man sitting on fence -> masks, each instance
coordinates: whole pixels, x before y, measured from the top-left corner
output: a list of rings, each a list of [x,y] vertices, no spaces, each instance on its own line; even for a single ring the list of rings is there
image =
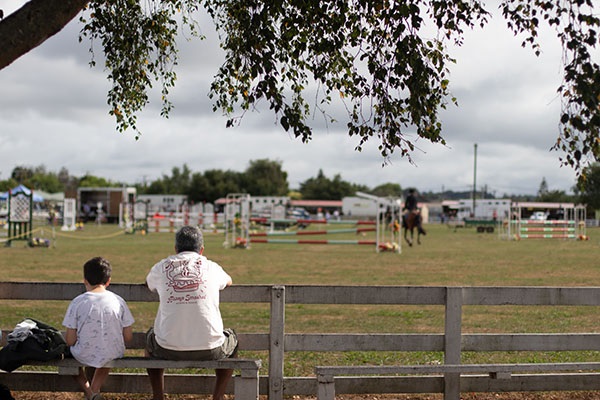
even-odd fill
[[[197,228],[185,225],[175,235],[175,250],[177,254],[167,257],[153,266],[146,279],[149,289],[158,293],[160,302],[153,328],[148,331],[146,341],[146,355],[154,358],[177,360],[214,360],[235,357],[237,352],[237,337],[233,329],[224,330],[219,307],[219,291],[232,284],[232,279],[219,265],[202,255],[204,248],[202,232]],[[164,369],[148,369],[154,400],[164,400]],[[213,394],[213,400],[222,400],[233,371],[228,369],[216,370],[216,382]]]

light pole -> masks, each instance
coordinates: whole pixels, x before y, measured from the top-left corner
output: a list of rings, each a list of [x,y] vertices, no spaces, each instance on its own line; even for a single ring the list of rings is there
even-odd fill
[[[477,162],[477,143],[475,143],[474,146],[474,162],[473,183],[473,196],[472,194],[473,205],[472,210],[473,208],[473,218],[475,218],[476,214],[476,182]]]

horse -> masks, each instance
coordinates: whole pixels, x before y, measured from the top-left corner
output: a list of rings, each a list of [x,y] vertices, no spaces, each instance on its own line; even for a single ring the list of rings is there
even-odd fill
[[[417,242],[419,245],[421,244],[420,239],[420,234],[426,235],[426,231],[422,228],[422,217],[419,211],[410,211],[402,216],[402,227],[404,230],[404,238],[410,247],[413,245],[413,232],[414,228],[417,228]],[[407,235],[410,230],[410,240]]]

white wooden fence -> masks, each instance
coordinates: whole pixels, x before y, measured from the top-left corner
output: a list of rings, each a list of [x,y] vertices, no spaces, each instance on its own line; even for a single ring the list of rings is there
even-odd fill
[[[242,351],[268,351],[268,375],[260,378],[260,393],[269,395],[269,399],[280,400],[289,395],[316,395],[318,383],[315,376],[284,376],[285,353],[293,351],[322,352],[369,351],[428,352],[444,352],[444,362],[438,375],[384,376],[341,376],[335,378],[335,393],[445,393],[447,399],[454,399],[460,391],[479,392],[600,390],[600,373],[588,371],[556,371],[556,367],[548,367],[549,374],[537,367],[534,373],[511,375],[510,379],[496,379],[488,374],[470,374],[468,368],[455,367],[461,364],[462,352],[527,351],[600,351],[600,334],[597,330],[593,332],[535,333],[474,333],[462,332],[463,306],[585,306],[600,307],[600,287],[463,287],[375,286],[235,285],[222,291],[222,303],[270,303],[269,331],[254,333],[238,332]],[[294,304],[317,305],[335,304],[344,305],[397,305],[438,306],[443,307],[445,318],[443,331],[438,333],[286,333],[286,306]],[[0,286],[0,298],[20,302],[24,300],[70,300],[83,290],[83,285],[72,283],[14,283],[2,282]],[[111,284],[111,289],[130,302],[157,301],[156,297],[142,284]],[[116,379],[107,381],[107,392],[111,385],[126,385],[131,394],[148,392],[147,376],[128,376],[127,383]],[[27,383],[23,382],[17,390],[47,390],[49,382],[37,381]],[[185,393],[210,393],[209,383],[191,388],[185,386]],[[54,390],[59,391],[74,387],[72,382],[61,384],[54,376],[52,383]],[[143,332],[135,335],[137,346],[143,346]],[[171,393],[178,393],[178,384],[173,384]],[[444,363],[453,367],[443,370]],[[357,316],[357,324],[361,324],[361,316]],[[5,378],[0,373],[0,384]]]

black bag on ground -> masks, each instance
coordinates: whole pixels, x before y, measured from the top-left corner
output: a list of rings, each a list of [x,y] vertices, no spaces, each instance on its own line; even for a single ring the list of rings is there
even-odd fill
[[[30,333],[23,340],[8,340],[7,345],[0,350],[0,369],[10,373],[29,361],[47,361],[57,359],[62,359],[67,349],[66,343],[60,331],[49,325],[31,318],[26,319],[36,324],[30,329]]]

